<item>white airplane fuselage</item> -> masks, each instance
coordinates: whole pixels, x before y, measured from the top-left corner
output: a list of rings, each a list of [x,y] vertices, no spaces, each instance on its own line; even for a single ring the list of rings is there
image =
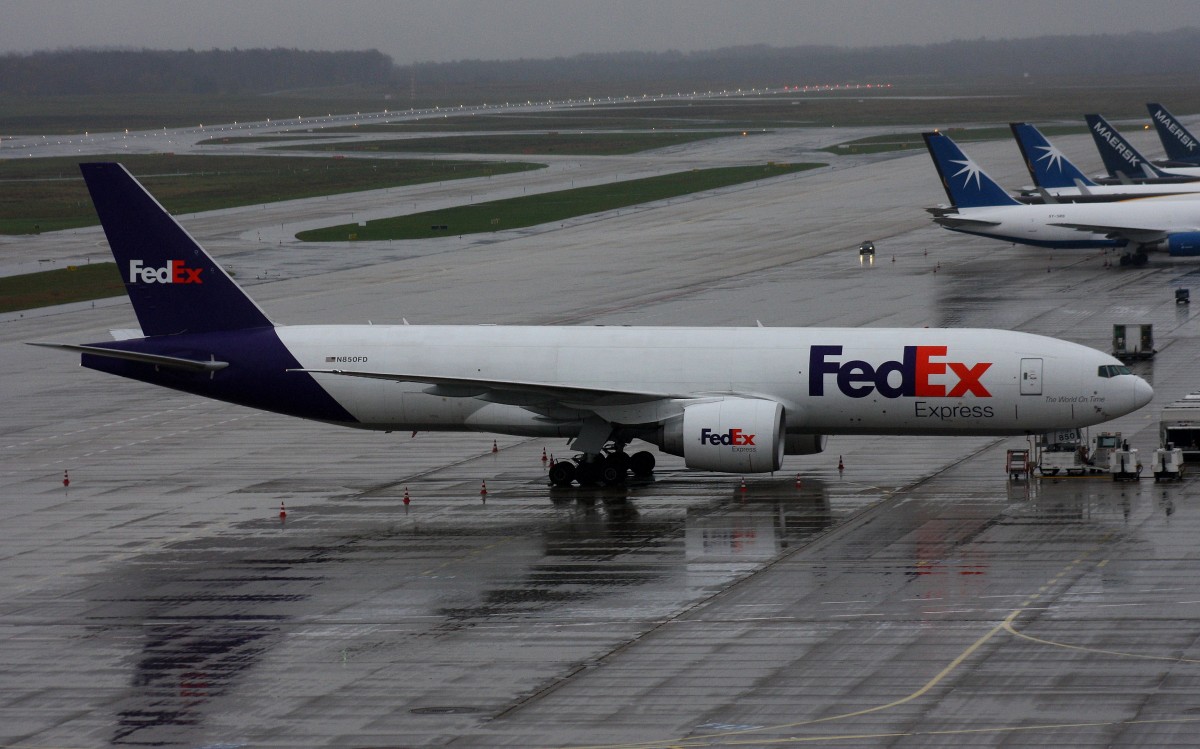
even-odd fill
[[[1143,232],[1149,235],[1165,235],[1177,232],[1192,232],[1200,230],[1200,199],[1172,196],[1122,201],[1118,203],[1074,203],[988,206],[959,208],[942,216],[935,217],[935,221],[952,230],[1019,243],[1054,248],[1120,247],[1129,244],[1128,235]]]
[[[730,328],[452,326],[280,326],[276,334],[306,370],[337,370],[346,374],[312,374],[319,384],[365,428],[407,430],[459,429],[530,435],[573,436],[579,426],[569,408],[560,408],[561,420],[539,415],[536,393],[526,403],[490,402],[485,386],[438,392],[439,386],[418,382],[359,378],[348,373],[392,372],[485,381],[516,382],[666,395],[641,401],[590,404],[587,409],[617,424],[651,424],[673,417],[694,400],[734,396],[767,399],[784,405],[788,433],[854,434],[1018,434],[1099,423],[1134,410],[1150,400],[1150,387],[1133,375],[1101,377],[1101,367],[1121,366],[1117,359],[1087,347],[1027,333],[977,329]]]

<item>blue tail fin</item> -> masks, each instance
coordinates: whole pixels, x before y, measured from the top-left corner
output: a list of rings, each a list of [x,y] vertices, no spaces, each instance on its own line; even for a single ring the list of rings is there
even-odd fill
[[[1035,185],[1046,188],[1092,186],[1096,184],[1085,175],[1054,146],[1048,142],[1041,132],[1033,125],[1026,123],[1009,123],[1012,131]]]
[[[1118,178],[1123,175],[1131,179],[1143,179],[1149,177],[1164,177],[1168,176],[1152,164],[1099,114],[1087,114],[1085,119],[1107,170],[1112,177]]]
[[[149,336],[236,330],[273,326],[266,315],[122,165],[117,163],[83,163],[80,167],[144,335]]]
[[[1200,143],[1165,107],[1157,103],[1147,103],[1147,107],[1165,151],[1168,159],[1174,162],[1193,165],[1200,165]]]
[[[1007,205],[1019,205],[1017,201],[977,166],[949,137],[937,132],[922,134],[951,203],[960,208]]]

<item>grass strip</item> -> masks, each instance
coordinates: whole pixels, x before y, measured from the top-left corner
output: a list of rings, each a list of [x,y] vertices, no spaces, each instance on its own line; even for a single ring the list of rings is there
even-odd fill
[[[522,197],[493,201],[370,221],[364,225],[346,224],[302,232],[296,237],[303,241],[371,241],[424,238],[490,232],[527,227],[757,180],[823,166],[812,163],[787,164],[772,163],[761,165],[701,169]]]
[[[95,225],[98,221],[77,165],[79,161],[121,161],[171,213],[178,214],[414,184],[486,176],[543,167],[536,163],[399,159],[334,159],[323,157],[147,155],[122,154],[98,156],[0,160],[0,234],[28,234]]]
[[[125,287],[114,262],[88,264],[16,276],[0,277],[0,312],[10,312],[48,306],[117,296],[125,293]]]
[[[414,138],[310,144],[272,147],[271,150],[331,151],[348,152],[400,152],[553,155],[595,156],[612,155],[623,155],[716,138],[748,135],[743,131],[706,131],[561,133],[554,131],[545,132],[502,135],[479,135]]]

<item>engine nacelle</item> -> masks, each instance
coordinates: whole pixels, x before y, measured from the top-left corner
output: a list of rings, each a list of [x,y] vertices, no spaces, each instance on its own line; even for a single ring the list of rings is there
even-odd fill
[[[1167,252],[1171,256],[1200,256],[1200,232],[1180,232],[1169,235],[1166,239],[1143,246],[1147,249]]]
[[[788,434],[785,440],[785,455],[808,455],[820,453],[824,451],[827,439],[825,435],[807,434]]]
[[[728,398],[723,400],[695,404],[686,407],[682,415],[664,424],[655,441],[664,452],[684,457],[687,468],[734,473],[753,473],[775,471],[781,467],[785,445],[784,432],[785,426],[783,405],[770,400],[743,398]]]

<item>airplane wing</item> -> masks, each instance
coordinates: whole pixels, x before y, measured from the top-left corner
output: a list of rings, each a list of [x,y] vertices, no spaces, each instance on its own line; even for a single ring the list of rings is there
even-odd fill
[[[551,383],[436,376],[412,374],[300,368],[287,371],[365,378],[430,385],[424,393],[445,397],[471,397],[490,402],[521,407],[541,413],[564,409],[595,413],[609,420],[627,423],[642,423],[657,421],[680,412],[683,406],[669,402],[697,400],[697,394],[582,387]]]
[[[1141,227],[1132,227],[1092,224],[1084,224],[1064,222],[1050,224],[1055,226],[1072,229],[1083,232],[1102,234],[1112,239],[1125,239],[1136,244],[1147,244],[1163,240],[1175,231],[1185,231],[1181,229],[1171,231]]]
[[[106,348],[97,346],[41,342],[26,342],[30,345],[76,352],[85,354],[150,364],[157,366],[196,372],[214,372],[229,366],[228,362],[212,360],[200,360]]]

